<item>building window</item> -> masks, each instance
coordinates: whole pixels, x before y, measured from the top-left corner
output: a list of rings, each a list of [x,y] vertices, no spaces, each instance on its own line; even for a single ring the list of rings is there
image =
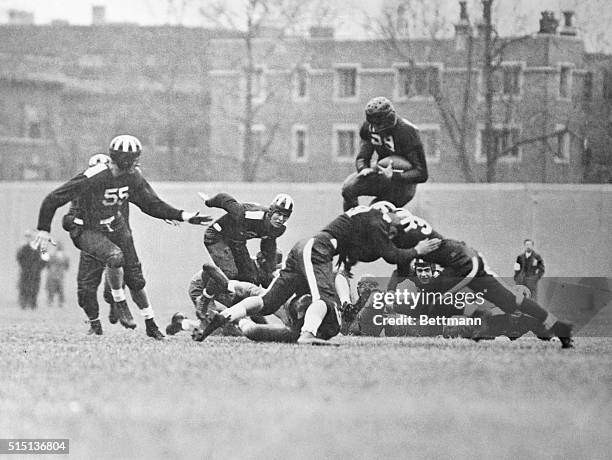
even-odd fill
[[[593,72],[585,72],[583,79],[583,92],[582,96],[584,101],[588,102],[592,101],[593,97]]]
[[[495,125],[491,133],[492,138],[491,145],[497,159],[504,161],[520,161],[521,153],[520,147],[516,145],[520,138],[520,128],[513,126],[509,126]],[[483,162],[487,160],[487,149],[484,126],[480,125],[477,142],[477,160]]]
[[[493,83],[493,89],[496,96],[512,97],[521,96],[522,70],[522,65],[516,64],[502,64],[498,69],[494,70],[492,75]],[[483,83],[483,85],[483,95],[485,88]]]
[[[292,129],[293,133],[292,154],[292,160],[295,162],[306,162],[308,159],[308,145],[307,130],[306,126],[302,125],[294,125]]]
[[[603,75],[603,86],[602,90],[603,98],[607,100],[612,100],[612,72],[608,70],[604,70]]]
[[[353,161],[356,156],[357,150],[358,128],[352,125],[334,125],[334,136],[333,153],[335,161]]]
[[[559,98],[566,99],[570,99],[571,97],[572,68],[569,66],[560,66],[559,83]]]
[[[570,132],[567,130],[565,125],[556,125],[556,133],[557,131],[556,142],[555,157],[554,159],[555,163],[569,163],[570,157],[570,151],[571,141]]]
[[[419,134],[424,150],[427,162],[430,163],[438,163],[440,160],[440,127],[436,123],[431,125],[419,125]]]
[[[302,67],[298,67],[295,72],[294,79],[294,95],[295,99],[305,99],[308,97],[309,81],[309,76],[308,69]]]
[[[337,87],[337,97],[340,99],[344,99],[353,98],[357,97],[357,67],[343,67],[336,69]]]
[[[440,84],[440,69],[435,66],[411,66],[398,69],[398,81],[397,94],[399,98],[428,97],[434,94],[439,90]]]
[[[265,71],[263,67],[256,67],[252,74],[252,94],[251,92],[253,102],[258,103],[264,101],[266,97],[266,86]]]
[[[34,107],[27,105],[24,107],[25,137],[34,139],[38,139],[42,137],[42,127],[41,120],[39,115],[39,111]]]

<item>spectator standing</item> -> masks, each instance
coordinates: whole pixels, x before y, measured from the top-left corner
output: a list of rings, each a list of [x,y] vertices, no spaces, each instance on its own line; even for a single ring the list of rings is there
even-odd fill
[[[534,300],[537,300],[537,290],[539,281],[545,273],[545,266],[542,258],[534,249],[534,242],[530,239],[524,239],[524,249],[522,253],[518,255],[514,267],[514,281],[518,284],[527,286],[531,293],[530,297]]]
[[[41,273],[47,262],[48,256],[43,257],[36,248],[34,241],[34,234],[30,229],[24,233],[25,243],[18,249],[16,258],[20,268],[20,272],[18,284],[19,300],[19,304],[22,309],[36,309],[38,294],[40,289]]]

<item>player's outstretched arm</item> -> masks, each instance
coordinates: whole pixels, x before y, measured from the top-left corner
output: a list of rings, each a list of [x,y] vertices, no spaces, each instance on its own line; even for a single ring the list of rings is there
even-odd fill
[[[185,211],[181,211],[181,219],[183,222],[187,222],[194,225],[206,225],[213,220],[212,216],[208,215],[200,214],[200,211],[191,212]]]

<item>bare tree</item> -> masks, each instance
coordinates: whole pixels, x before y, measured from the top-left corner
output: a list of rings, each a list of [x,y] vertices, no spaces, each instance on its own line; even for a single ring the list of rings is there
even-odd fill
[[[232,68],[242,70],[244,78],[242,93],[243,107],[240,115],[233,114],[234,119],[243,128],[242,137],[242,154],[241,158],[242,180],[251,182],[257,179],[257,174],[262,160],[269,159],[268,154],[281,121],[280,114],[276,120],[266,120],[269,128],[258,143],[253,128],[260,114],[268,103],[275,99],[281,88],[268,88],[263,99],[259,98],[261,73],[257,62],[269,60],[280,48],[290,41],[295,43],[304,32],[304,26],[314,19],[319,21],[332,15],[332,9],[321,0],[244,0],[233,7],[222,1],[205,2],[200,9],[201,16],[209,23],[238,32],[242,45],[242,54],[233,57]],[[305,55],[298,52],[294,57],[296,69]],[[297,46],[296,51],[304,47]]]

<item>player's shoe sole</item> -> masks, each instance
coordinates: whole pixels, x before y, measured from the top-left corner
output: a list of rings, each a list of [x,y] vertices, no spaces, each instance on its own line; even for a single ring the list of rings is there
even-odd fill
[[[125,328],[132,329],[136,329],[136,324],[127,304],[125,300],[115,303],[115,309],[117,317],[119,321]]]
[[[194,329],[192,336],[192,340],[200,342],[204,340],[217,329],[223,326],[229,321],[224,317],[212,309],[211,311],[207,313],[207,317],[208,323],[203,329],[199,328]]]
[[[298,339],[297,342],[300,345],[326,346],[339,346],[339,344],[332,342],[315,337],[312,333],[308,332],[303,332]]]

